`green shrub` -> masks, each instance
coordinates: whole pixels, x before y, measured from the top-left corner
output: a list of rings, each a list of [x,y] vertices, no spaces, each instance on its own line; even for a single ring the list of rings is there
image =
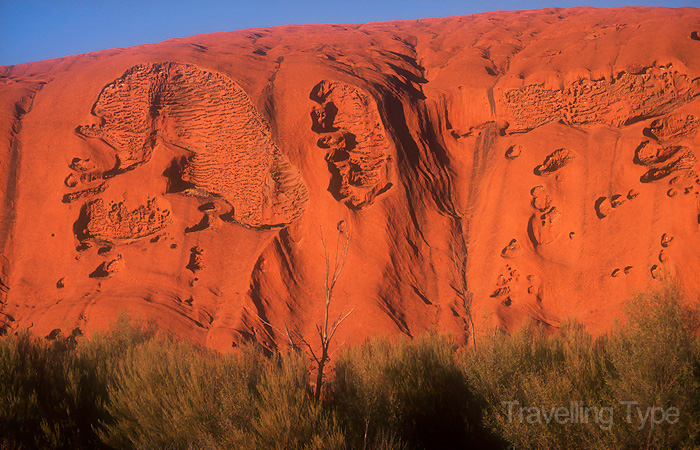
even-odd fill
[[[363,449],[373,447],[383,448],[391,442],[391,448],[401,448],[403,442],[415,448],[465,448],[470,444],[483,438],[479,425],[479,413],[480,405],[470,390],[455,361],[456,347],[450,337],[429,335],[410,341],[404,339],[375,341],[345,352],[338,360],[330,401],[337,411],[339,419],[347,428],[347,436],[352,448]]]
[[[684,301],[684,296],[677,285],[668,283],[657,289],[636,295],[628,305],[627,322],[618,327],[611,333],[607,347],[610,370],[606,381],[614,398],[619,402],[636,401],[639,405],[630,405],[630,412],[625,405],[619,405],[619,425],[613,429],[610,448],[656,448],[660,449],[700,447],[700,358],[700,340],[698,336],[700,321],[696,303],[692,306]],[[648,425],[643,427],[636,408],[641,408],[643,415],[648,407],[667,408],[679,408],[679,421],[673,424],[666,421],[652,427]]]
[[[134,448],[138,449],[159,448],[186,449],[193,445],[200,446],[213,440],[213,436],[220,435],[218,389],[228,372],[227,367],[222,358],[218,358],[213,354],[207,354],[189,344],[176,342],[168,339],[157,339],[139,345],[129,350],[116,365],[109,391],[110,402],[108,409],[115,422],[108,426],[104,434],[106,442],[116,448]]]
[[[162,337],[139,344],[130,349],[116,365],[109,391],[108,411],[114,420],[102,435],[111,447],[122,449],[209,449],[287,449],[342,448],[343,438],[331,417],[312,401],[309,389],[309,367],[303,356],[295,353],[267,357],[258,346],[243,347],[236,355],[224,355],[188,344]]]
[[[303,353],[268,354],[256,345],[243,346],[234,355],[224,355],[160,334],[152,323],[140,324],[122,316],[109,332],[77,340],[60,337],[53,342],[24,335],[0,337],[0,449],[204,449],[403,450],[468,448],[607,449],[655,449],[700,448],[700,314],[685,301],[681,290],[670,284],[633,298],[625,322],[603,337],[595,338],[574,321],[554,330],[531,325],[511,335],[503,333],[481,340],[478,350],[458,349],[449,337],[429,335],[412,339],[378,339],[340,353],[327,395],[319,405],[310,390],[310,363]],[[613,421],[537,424],[528,423],[527,409],[521,419],[518,408],[536,407],[545,411],[558,406],[569,407],[572,401],[585,407],[612,408]],[[636,407],[678,408],[678,422],[639,426]],[[636,401],[628,424],[624,401]]]
[[[344,448],[344,438],[330,413],[324,411],[321,405],[314,403],[309,381],[309,366],[307,356],[298,352],[291,352],[286,354],[274,356],[265,370],[259,386],[256,404],[257,414],[255,425],[258,448],[263,449],[293,450],[300,449],[321,449],[328,450]]]
[[[483,340],[477,353],[465,353],[462,370],[472,386],[485,398],[488,404],[483,416],[484,424],[515,448],[557,449],[562,448],[619,449],[656,448],[694,448],[699,445],[700,414],[698,314],[684,303],[683,297],[677,287],[666,285],[658,289],[636,296],[630,303],[627,323],[606,336],[594,340],[582,326],[570,322],[553,333],[533,324],[512,335],[499,334],[490,342]],[[576,409],[576,405],[596,408],[604,413],[595,421],[595,414],[572,423],[528,423],[527,408],[521,417],[520,408],[535,407],[545,411],[561,406]],[[678,408],[682,414],[678,423],[642,427],[635,415],[628,424],[626,403],[635,400],[645,413],[647,407]],[[533,414],[533,422],[538,422],[538,416]]]
[[[486,399],[488,406],[484,413],[483,420],[493,431],[517,448],[584,448],[588,442],[595,442],[602,431],[600,423],[576,424],[530,424],[526,417],[519,414],[520,408],[537,407],[547,410],[561,406],[571,408],[571,403],[600,407],[608,405],[604,381],[605,361],[601,346],[580,326],[570,322],[555,334],[547,334],[546,330],[533,324],[512,335],[497,334],[491,342],[483,340],[478,352],[465,354],[462,369],[466,377],[478,392]]]
[[[96,433],[106,416],[103,406],[106,392],[102,387],[95,369],[95,361],[84,357],[75,349],[71,340],[59,339],[51,343],[31,337],[26,334],[0,337],[0,447],[19,449],[62,449],[99,448],[103,447]]]

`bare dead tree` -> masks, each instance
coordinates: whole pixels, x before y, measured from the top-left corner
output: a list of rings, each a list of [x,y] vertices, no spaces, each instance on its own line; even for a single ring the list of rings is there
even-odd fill
[[[324,371],[325,366],[333,355],[329,353],[330,345],[337,330],[342,323],[354,310],[353,308],[345,314],[341,313],[335,321],[329,325],[330,307],[336,283],[345,265],[349,248],[350,240],[350,235],[344,220],[338,223],[338,232],[335,251],[334,262],[331,268],[330,259],[323,236],[321,238],[324,250],[325,268],[325,280],[324,284],[325,298],[324,321],[322,326],[317,325],[316,328],[320,338],[321,346],[321,353],[319,358],[314,354],[312,349],[307,342],[307,347],[316,363],[317,371],[317,377],[315,393],[314,397],[317,402],[320,398]],[[342,256],[339,247],[341,239],[341,235],[343,240]]]
[[[314,326],[319,337],[320,349],[315,350],[314,347],[304,335],[296,323],[292,321],[291,326],[285,323],[283,331],[263,319],[257,314],[258,319],[285,336],[291,348],[295,349],[304,348],[315,364],[316,374],[316,382],[313,401],[317,402],[320,400],[324,378],[324,371],[330,359],[337,349],[331,351],[333,340],[337,331],[340,326],[355,309],[339,314],[337,318],[331,322],[330,314],[331,304],[336,284],[345,265],[349,249],[351,237],[344,220],[338,223],[338,233],[336,241],[335,252],[332,263],[322,233],[320,237],[324,251],[325,269],[324,292],[325,296],[324,313],[323,323]]]

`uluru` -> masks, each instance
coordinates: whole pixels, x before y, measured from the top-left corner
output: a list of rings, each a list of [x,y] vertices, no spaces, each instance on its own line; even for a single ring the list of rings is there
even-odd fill
[[[351,313],[338,330],[338,342],[359,343],[369,337],[450,333],[463,343],[497,329],[513,331],[530,320],[554,330],[573,317],[594,334],[606,333],[621,316],[624,302],[669,275],[692,295],[700,294],[700,38],[700,10],[629,7],[614,9],[581,8],[489,13],[436,19],[358,24],[288,26],[207,34],[0,68],[0,328],[4,334],[27,330],[35,336],[107,329],[120,313],[155,320],[164,328],[188,340],[226,353],[251,339],[271,348],[285,346],[284,326],[294,323],[304,335],[312,335],[324,317],[326,268],[343,260],[329,312],[332,318]]]

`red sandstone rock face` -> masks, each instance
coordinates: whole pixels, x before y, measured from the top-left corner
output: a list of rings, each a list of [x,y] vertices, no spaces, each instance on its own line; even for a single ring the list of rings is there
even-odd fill
[[[441,19],[359,25],[295,26],[196,36],[157,44],[0,68],[0,326],[5,332],[28,328],[42,336],[56,329],[104,329],[121,311],[158,320],[166,329],[221,350],[232,349],[241,339],[254,338],[271,345],[285,343],[276,330],[293,321],[311,335],[323,313],[323,237],[332,256],[340,221],[351,235],[350,251],[330,309],[333,316],[355,308],[340,330],[338,341],[356,342],[377,334],[415,334],[436,329],[465,337],[468,321],[456,291],[453,251],[463,235],[469,255],[465,277],[474,296],[474,319],[478,335],[492,333],[495,326],[510,329],[531,318],[554,328],[573,315],[597,333],[610,327],[631,294],[671,273],[691,292],[700,294],[700,182],[698,162],[700,117],[700,12],[696,9],[575,9],[487,14]]]

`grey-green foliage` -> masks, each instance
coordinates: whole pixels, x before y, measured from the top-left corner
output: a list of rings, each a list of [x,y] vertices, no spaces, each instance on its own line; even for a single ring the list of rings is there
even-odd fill
[[[142,324],[121,316],[109,332],[96,335],[78,342],[61,338],[51,343],[25,335],[0,337],[0,449],[77,449],[81,448],[148,449],[327,449],[344,448],[343,434],[330,413],[314,403],[309,388],[309,366],[303,355],[292,353],[268,357],[260,347],[253,345],[243,346],[235,355],[225,355],[159,334],[153,323]]]
[[[405,443],[414,448],[464,448],[482,438],[479,422],[479,403],[460,372],[455,356],[457,349],[452,340],[446,336],[426,335],[411,341],[404,339],[390,341],[381,339],[347,351],[338,360],[330,400],[337,411],[339,420],[346,426],[348,439],[354,448],[403,448]]]
[[[636,295],[631,302],[626,322],[607,335],[595,339],[581,326],[571,321],[555,332],[531,325],[512,335],[501,334],[482,346],[477,353],[467,353],[462,361],[462,370],[472,386],[489,403],[483,414],[484,424],[508,442],[513,448],[528,449],[588,448],[592,449],[697,448],[700,413],[698,316],[684,301],[682,294],[675,285],[667,284],[655,290]],[[529,423],[527,411],[520,417],[519,407],[535,407],[547,411],[560,406],[573,410],[578,406],[598,408],[602,415],[590,414],[588,418],[566,423]],[[647,406],[667,409],[675,406],[682,412],[678,423],[642,427],[637,415],[628,420],[627,405],[620,402],[637,401],[645,414]],[[509,405],[503,402],[518,402],[509,413]],[[536,413],[530,421],[539,422]]]
[[[116,419],[108,426],[102,436],[111,447],[123,449],[259,449],[287,449],[342,448],[343,438],[329,414],[325,413],[312,401],[308,380],[308,363],[301,354],[290,353],[269,358],[256,346],[243,347],[236,355],[224,355],[170,339],[156,339],[131,348],[117,364],[109,392],[109,414]]]
[[[571,323],[552,335],[533,325],[526,328],[513,335],[502,334],[496,336],[492,342],[482,340],[482,345],[476,354],[467,354],[463,360],[463,372],[472,385],[484,397],[488,404],[483,417],[485,424],[517,448],[565,448],[570,445],[580,449],[587,442],[596,440],[600,429],[599,424],[532,424],[518,414],[519,408],[532,406],[548,408],[563,406],[569,407],[572,401],[591,406],[604,406],[608,404],[604,384],[605,359],[600,346],[578,325]],[[509,405],[503,402],[517,402],[509,415]]]
[[[554,330],[531,325],[511,335],[503,333],[482,341],[477,349],[458,349],[449,337],[429,335],[411,339],[378,339],[340,353],[323,402],[314,402],[308,358],[299,352],[269,354],[256,345],[243,346],[233,354],[220,354],[164,335],[152,324],[140,324],[122,316],[109,332],[75,340],[61,337],[51,342],[24,334],[0,337],[0,449],[213,449],[396,450],[471,448],[564,449],[671,449],[700,448],[700,344],[697,299],[686,299],[676,286],[670,284],[634,297],[625,321],[609,333],[596,339],[574,321]],[[504,401],[518,401],[518,407],[569,407],[572,401],[586,407],[613,408],[613,423],[601,422],[533,424],[519,418],[517,406],[511,419]],[[634,414],[628,424],[623,401],[636,401],[643,412],[648,407],[679,408],[679,423],[640,427]]]
[[[174,449],[186,449],[192,445],[200,446],[213,442],[227,430],[231,439],[238,438],[240,426],[249,426],[251,420],[250,401],[242,402],[243,407],[225,401],[232,398],[248,399],[247,378],[256,376],[256,358],[251,358],[248,364],[237,364],[224,357],[198,349],[189,344],[162,339],[158,339],[137,346],[129,350],[117,364],[109,391],[110,403],[108,409],[115,421],[108,426],[103,436],[110,445],[116,448],[132,448],[143,449],[168,447]]]
[[[257,445],[261,449],[289,450],[304,449],[344,449],[344,435],[329,411],[324,411],[321,405],[314,401],[309,382],[309,362],[305,355],[297,351],[281,355],[275,355],[265,369],[259,384],[254,425]]]
[[[608,358],[611,369],[606,380],[611,395],[619,402],[635,401],[640,405],[631,405],[629,422],[626,405],[620,405],[619,418],[610,441],[617,448],[700,448],[700,340],[698,336],[700,325],[700,316],[697,309],[697,299],[692,303],[686,303],[685,297],[676,284],[665,284],[662,288],[636,295],[628,305],[627,322],[619,326],[611,333],[607,347]],[[680,414],[678,422],[641,427],[641,423],[636,407],[641,407],[643,414],[647,407],[678,408]]]
[[[96,432],[102,422],[108,418],[103,406],[106,399],[104,384],[97,374],[95,361],[77,352],[73,341],[61,339],[51,343],[41,342],[25,333],[18,336],[0,336],[0,448],[27,449],[39,448],[46,449],[65,449],[98,448],[102,446]]]

